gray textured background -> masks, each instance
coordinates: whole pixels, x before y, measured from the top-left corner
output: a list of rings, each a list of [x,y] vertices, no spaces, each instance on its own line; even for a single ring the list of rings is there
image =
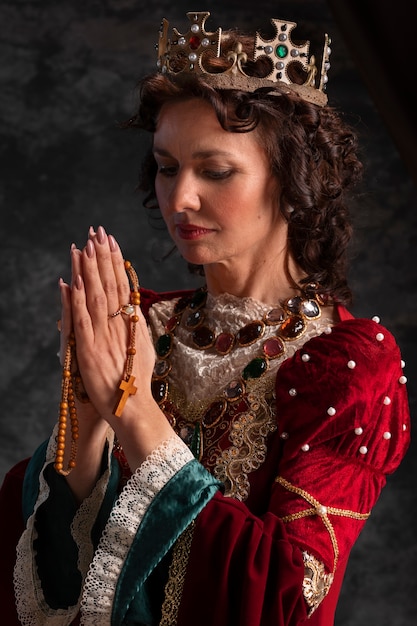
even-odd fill
[[[367,317],[377,314],[396,336],[405,358],[412,414],[416,407],[417,291],[416,249],[417,193],[409,175],[355,67],[325,0],[243,2],[231,1],[223,3],[208,0],[200,6],[179,0],[174,3],[127,0],[3,0],[0,6],[0,200],[1,204],[0,289],[0,371],[1,375],[0,450],[0,481],[10,466],[27,455],[46,437],[57,417],[60,377],[57,357],[58,277],[69,278],[68,250],[72,241],[83,246],[89,226],[102,224],[119,239],[126,255],[138,268],[142,284],[159,290],[193,285],[180,258],[157,261],[168,242],[163,234],[150,227],[135,188],[138,169],[147,139],[138,134],[118,131],[115,123],[129,117],[135,105],[135,79],[153,67],[154,45],[160,20],[164,15],[181,30],[187,23],[184,14],[187,10],[211,10],[210,26],[261,28],[267,34],[270,16],[299,21],[299,37],[313,37],[313,25],[333,36],[329,92],[331,103],[343,109],[360,134],[366,168],[365,183],[353,204],[356,234],[352,250],[351,278],[355,293],[354,314]],[[336,626],[409,626],[417,621],[416,446],[414,442],[403,464],[383,494],[352,555],[337,616]],[[392,2],[394,21],[396,2]]]

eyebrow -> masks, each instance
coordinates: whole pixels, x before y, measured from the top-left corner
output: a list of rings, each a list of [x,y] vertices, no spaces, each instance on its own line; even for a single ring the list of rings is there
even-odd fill
[[[207,150],[203,150],[197,151],[192,153],[192,158],[199,159],[209,158],[215,156],[234,157],[235,155],[227,151],[216,149],[211,149]],[[172,157],[171,153],[167,150],[166,150],[157,146],[153,146],[153,153],[161,156]]]

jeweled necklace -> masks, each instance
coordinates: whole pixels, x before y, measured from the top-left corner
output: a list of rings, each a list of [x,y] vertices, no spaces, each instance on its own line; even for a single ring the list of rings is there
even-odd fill
[[[264,340],[260,348],[260,354],[249,361],[239,376],[229,382],[220,395],[211,403],[197,423],[191,448],[198,459],[202,454],[201,440],[201,427],[212,427],[219,423],[230,403],[234,403],[244,398],[247,392],[247,384],[250,379],[258,379],[268,371],[270,361],[284,356],[286,351],[286,343],[294,341],[304,334],[310,321],[320,318],[322,313],[321,306],[328,304],[329,298],[320,293],[317,285],[309,284],[304,289],[302,295],[288,298],[279,306],[271,308],[262,318],[254,320],[246,324],[235,333],[223,331],[217,334],[206,322],[205,308],[207,297],[207,289],[203,286],[189,296],[179,299],[174,308],[173,314],[166,324],[164,333],[158,337],[155,346],[157,358],[152,379],[152,394],[175,428],[175,417],[172,404],[169,400],[169,385],[168,376],[171,370],[170,357],[175,346],[175,331],[180,325],[191,333],[192,343],[195,348],[201,350],[212,350],[221,355],[227,355],[234,349],[250,346],[263,337],[266,327],[276,326],[275,333]]]

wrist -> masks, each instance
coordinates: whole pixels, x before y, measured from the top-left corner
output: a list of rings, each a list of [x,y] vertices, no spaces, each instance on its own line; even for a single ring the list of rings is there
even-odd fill
[[[141,398],[140,406],[136,403],[132,403],[133,398],[129,400],[121,417],[117,417],[113,415],[108,419],[108,423],[114,431],[118,441],[122,447],[127,460],[132,471],[139,467],[144,460],[151,452],[165,441],[173,437],[177,437],[167,419],[151,395],[148,399]]]

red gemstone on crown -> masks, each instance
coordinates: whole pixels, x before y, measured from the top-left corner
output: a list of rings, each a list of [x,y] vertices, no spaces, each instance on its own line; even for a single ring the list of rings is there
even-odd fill
[[[195,50],[199,48],[201,41],[199,37],[197,36],[191,36],[189,40],[189,45],[192,50]]]

